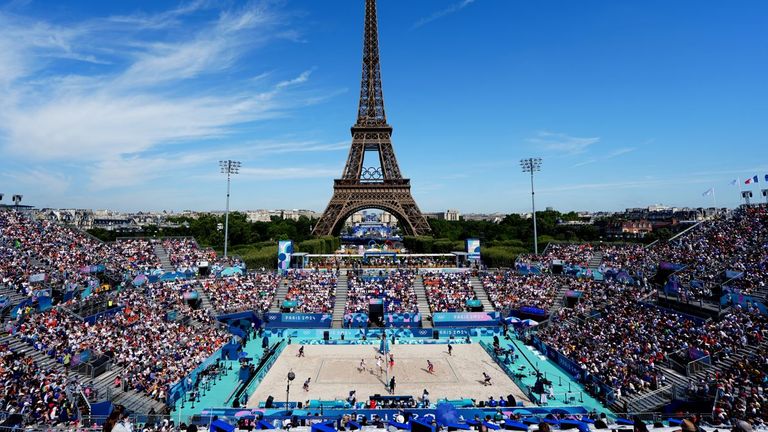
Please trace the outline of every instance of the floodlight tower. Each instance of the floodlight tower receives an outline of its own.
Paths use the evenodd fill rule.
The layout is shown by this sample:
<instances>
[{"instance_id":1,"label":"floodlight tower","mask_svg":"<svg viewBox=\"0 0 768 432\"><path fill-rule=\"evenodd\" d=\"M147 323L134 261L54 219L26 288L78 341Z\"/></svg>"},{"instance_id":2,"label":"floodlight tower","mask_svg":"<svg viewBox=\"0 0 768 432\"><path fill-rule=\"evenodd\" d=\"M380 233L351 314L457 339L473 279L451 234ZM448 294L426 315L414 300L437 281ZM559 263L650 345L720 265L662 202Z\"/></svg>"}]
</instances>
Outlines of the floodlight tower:
<instances>
[{"instance_id":1,"label":"floodlight tower","mask_svg":"<svg viewBox=\"0 0 768 432\"><path fill-rule=\"evenodd\" d=\"M534 239L534 246L535 254L538 255L538 248L537 229L536 218L535 203L534 180L534 172L541 171L542 159L540 158L528 158L524 159L521 159L520 163L523 173L530 173L531 183L532 208Z\"/></svg>"},{"instance_id":2,"label":"floodlight tower","mask_svg":"<svg viewBox=\"0 0 768 432\"><path fill-rule=\"evenodd\" d=\"M227 187L226 202L225 221L224 258L226 259L228 255L228 222L229 210L230 190L231 176L239 173L239 170L242 162L230 160L226 160L224 161L219 161L221 172L227 175Z\"/></svg>"}]
</instances>

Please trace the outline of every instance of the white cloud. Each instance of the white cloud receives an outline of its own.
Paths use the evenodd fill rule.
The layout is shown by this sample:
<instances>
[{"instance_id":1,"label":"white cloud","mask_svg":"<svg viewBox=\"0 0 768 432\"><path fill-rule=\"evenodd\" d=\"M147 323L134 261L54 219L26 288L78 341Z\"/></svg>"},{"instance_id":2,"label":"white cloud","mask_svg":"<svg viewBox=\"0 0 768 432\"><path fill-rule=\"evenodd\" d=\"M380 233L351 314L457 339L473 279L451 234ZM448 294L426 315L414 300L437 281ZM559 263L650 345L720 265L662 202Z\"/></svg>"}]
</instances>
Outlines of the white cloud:
<instances>
[{"instance_id":1,"label":"white cloud","mask_svg":"<svg viewBox=\"0 0 768 432\"><path fill-rule=\"evenodd\" d=\"M295 179L318 178L331 178L341 174L341 167L291 167L269 168L251 168L245 167L240 170L240 174L247 178L272 180L281 179Z\"/></svg>"},{"instance_id":2,"label":"white cloud","mask_svg":"<svg viewBox=\"0 0 768 432\"><path fill-rule=\"evenodd\" d=\"M1 178L7 179L14 187L19 189L5 192L17 193L23 188L27 190L44 190L50 193L57 194L61 194L67 191L72 183L72 177L41 167L35 167L28 170L22 170L3 173Z\"/></svg>"},{"instance_id":3,"label":"white cloud","mask_svg":"<svg viewBox=\"0 0 768 432\"><path fill-rule=\"evenodd\" d=\"M237 96L218 98L205 97L168 100L148 95L127 96L112 94L57 99L39 107L25 110L17 110L4 116L7 138L6 149L18 155L35 159L62 159L93 160L116 155L145 151L159 145L184 140L210 138L226 134L228 127L239 122L263 119L276 115L272 110L276 105L271 95L259 95L252 97Z\"/></svg>"},{"instance_id":4,"label":"white cloud","mask_svg":"<svg viewBox=\"0 0 768 432\"><path fill-rule=\"evenodd\" d=\"M598 162L602 162L624 155L635 151L637 149L633 147L626 147L624 148L620 148L606 154L597 156L580 162L573 165L573 167L578 167L587 165Z\"/></svg>"},{"instance_id":5,"label":"white cloud","mask_svg":"<svg viewBox=\"0 0 768 432\"><path fill-rule=\"evenodd\" d=\"M545 131L540 131L533 137L526 139L526 142L540 149L560 153L571 155L582 153L586 151L591 146L601 141L599 137L576 137L561 133L556 133Z\"/></svg>"},{"instance_id":6,"label":"white cloud","mask_svg":"<svg viewBox=\"0 0 768 432\"><path fill-rule=\"evenodd\" d=\"M314 94L301 98L288 94L292 86L309 81L311 69L294 78L269 85L264 79L234 78L228 73L253 49L294 31L284 28L284 19L266 2L255 2L219 13L211 22L201 24L197 19L193 32L181 25L187 15L215 6L213 2L195 1L171 10L152 15L140 14L99 18L61 25L0 12L0 90L0 149L20 161L67 161L90 162L90 185L94 190L139 184L162 175L164 162L183 160L188 167L202 162L193 153L168 155L165 146L173 143L208 141L231 135L240 124L277 117L292 107L304 105ZM338 150L340 145L315 142L289 142L263 150L274 152ZM86 74L72 74L53 67L60 58L90 62L98 65ZM211 88L211 80L195 81L227 72L227 78L218 88ZM108 62L110 67L97 67Z\"/></svg>"},{"instance_id":7,"label":"white cloud","mask_svg":"<svg viewBox=\"0 0 768 432\"><path fill-rule=\"evenodd\" d=\"M216 161L231 158L241 160L244 165L240 172L244 177L263 179L278 179L332 177L340 174L341 168L306 167L272 168L254 168L258 163L255 158L267 156L271 154L337 151L348 148L348 144L337 143L325 144L313 141L298 142L284 141L278 142L246 143L242 145L227 147L218 147L203 151L171 152L156 154L119 155L97 161L88 171L90 178L89 189L96 191L125 188L132 188L146 184L156 184L157 180L166 178L171 179L189 178L196 175L205 181L216 178L218 170Z\"/></svg>"},{"instance_id":8,"label":"white cloud","mask_svg":"<svg viewBox=\"0 0 768 432\"><path fill-rule=\"evenodd\" d=\"M293 79L281 82L276 85L277 88L283 88L298 84L304 83L308 81L312 71L308 70L303 72L297 77Z\"/></svg>"},{"instance_id":9,"label":"white cloud","mask_svg":"<svg viewBox=\"0 0 768 432\"><path fill-rule=\"evenodd\" d=\"M420 19L413 24L412 28L415 29L448 15L459 11L474 2L476 0L463 0L444 9L438 11L426 17Z\"/></svg>"}]
</instances>

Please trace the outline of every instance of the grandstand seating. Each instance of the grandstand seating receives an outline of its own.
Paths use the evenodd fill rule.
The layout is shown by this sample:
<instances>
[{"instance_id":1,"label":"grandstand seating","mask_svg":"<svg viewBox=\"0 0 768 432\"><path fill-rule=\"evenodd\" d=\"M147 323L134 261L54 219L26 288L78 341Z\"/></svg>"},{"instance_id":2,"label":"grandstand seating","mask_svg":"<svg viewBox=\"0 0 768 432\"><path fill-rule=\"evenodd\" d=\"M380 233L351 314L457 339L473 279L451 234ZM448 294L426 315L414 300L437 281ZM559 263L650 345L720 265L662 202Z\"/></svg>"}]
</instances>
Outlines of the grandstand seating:
<instances>
[{"instance_id":1,"label":"grandstand seating","mask_svg":"<svg viewBox=\"0 0 768 432\"><path fill-rule=\"evenodd\" d=\"M296 303L292 308L295 312L323 313L332 313L334 308L335 300L336 276L330 272L303 272L293 271L288 273L287 278L289 288L284 300Z\"/></svg>"},{"instance_id":2,"label":"grandstand seating","mask_svg":"<svg viewBox=\"0 0 768 432\"><path fill-rule=\"evenodd\" d=\"M461 312L467 310L466 301L478 299L471 285L470 275L468 272L454 273L444 273L428 272L423 276L423 281L432 312Z\"/></svg>"},{"instance_id":3,"label":"grandstand seating","mask_svg":"<svg viewBox=\"0 0 768 432\"><path fill-rule=\"evenodd\" d=\"M416 275L412 272L401 270L388 272L382 281L379 277L363 279L350 272L348 276L348 286L345 310L345 314L359 312L367 313L370 300L376 298L383 299L386 306L385 313L418 312L418 305L416 295L413 289L413 285Z\"/></svg>"},{"instance_id":4,"label":"grandstand seating","mask_svg":"<svg viewBox=\"0 0 768 432\"><path fill-rule=\"evenodd\" d=\"M660 242L649 247L616 244L550 245L542 257L521 257L521 262L543 264L544 274L521 275L510 269L479 274L479 286L471 273L425 272L421 277L411 270L393 269L385 280L365 280L350 272L343 312L366 312L369 299L384 296L389 312L423 312L420 303L427 301L432 313L467 311L467 301L487 296L497 311L512 312L526 306L547 310L551 315L535 334L541 342L558 351L615 392L614 410L656 410L682 391L687 397L716 402L713 421L728 422L737 417L754 419L768 416L763 396L767 390L768 322L758 307L768 293L768 213L764 205L738 209L732 215L700 225L669 242ZM19 377L2 376L9 363L44 370L55 394L65 377L89 395L91 402L110 399L135 412L163 412L168 389L232 338L215 320L216 314L249 310L265 312L290 301L294 312L333 313L337 280L333 272L291 271L283 278L274 273L248 272L241 276L149 282L136 287L130 282L135 275L163 268L163 251L175 270L195 267L199 260L224 265L212 250L201 249L193 239L122 239L109 245L73 229L7 211L0 211L0 293L10 305L31 301L18 317L11 317L5 308L3 328L15 333L0 335L0 378L16 390L25 384ZM652 285L651 277L660 261L686 266L676 274L683 288L676 294L687 299L706 299L717 302L720 283L739 293L754 296L755 303L738 305L726 304L715 318L706 322L656 305L654 293L663 287ZM625 271L636 278L630 281L548 274L548 264L556 259L597 272ZM26 420L39 424L66 424L79 408L76 399L56 397L56 412L50 405ZM95 374L86 367L66 369L80 353L88 350L93 358L109 357L112 364ZM85 289L101 284L105 273L89 270L99 265L123 278L118 290L102 293ZM38 288L53 292L53 309L38 311L34 306ZM116 306L123 308L88 325L83 317ZM20 398L6 394L0 411L17 409ZM64 301L61 294L74 285L79 295ZM577 300L566 304L562 298L569 290L580 294ZM722 277L726 270L740 272L742 276L726 282ZM423 267L431 263L403 261L395 265ZM45 273L44 281L30 282L30 275ZM709 358L709 365L695 360L700 357ZM200 303L191 302L192 294L199 295ZM164 314L176 311L175 321Z\"/></svg>"}]
</instances>

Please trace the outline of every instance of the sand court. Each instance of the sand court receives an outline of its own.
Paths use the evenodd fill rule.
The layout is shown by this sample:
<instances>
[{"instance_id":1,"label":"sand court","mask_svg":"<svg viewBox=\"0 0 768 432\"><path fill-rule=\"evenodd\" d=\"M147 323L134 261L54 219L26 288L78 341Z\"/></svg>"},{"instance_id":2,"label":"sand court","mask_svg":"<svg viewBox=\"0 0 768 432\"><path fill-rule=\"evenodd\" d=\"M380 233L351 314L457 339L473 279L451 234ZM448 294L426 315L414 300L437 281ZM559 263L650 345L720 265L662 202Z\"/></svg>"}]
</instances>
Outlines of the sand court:
<instances>
[{"instance_id":1,"label":"sand court","mask_svg":"<svg viewBox=\"0 0 768 432\"><path fill-rule=\"evenodd\" d=\"M394 368L381 372L376 364L377 346L371 345L305 345L305 357L297 357L300 345L292 344L287 346L248 402L248 407L254 407L271 395L278 401L286 401L286 377L289 371L296 373L296 378L291 384L290 401L345 399L351 390L356 390L358 400L366 400L370 395L387 393L385 385L389 377L396 376L396 394L420 397L424 389L428 390L432 401L442 398L454 399L465 398L484 400L491 396L497 398L511 394L519 401L530 403L512 381L478 344L454 345L453 356L448 356L447 345L394 345L391 350L395 360ZM483 371L491 376L493 385L483 386ZM306 378L311 378L308 392L302 388ZM434 372L429 374L427 360L434 364ZM365 358L365 369L360 368L360 360ZM382 362L383 367L388 367L388 363Z\"/></svg>"}]
</instances>

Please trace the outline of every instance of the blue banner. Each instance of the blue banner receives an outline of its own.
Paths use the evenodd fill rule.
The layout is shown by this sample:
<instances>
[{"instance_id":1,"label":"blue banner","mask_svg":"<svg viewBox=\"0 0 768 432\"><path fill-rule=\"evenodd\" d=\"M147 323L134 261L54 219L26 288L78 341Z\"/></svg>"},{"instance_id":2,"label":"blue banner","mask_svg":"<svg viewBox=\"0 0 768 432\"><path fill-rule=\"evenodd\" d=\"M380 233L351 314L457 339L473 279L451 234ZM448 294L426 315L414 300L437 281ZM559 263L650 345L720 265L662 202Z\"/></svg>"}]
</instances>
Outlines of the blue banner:
<instances>
[{"instance_id":1,"label":"blue banner","mask_svg":"<svg viewBox=\"0 0 768 432\"><path fill-rule=\"evenodd\" d=\"M433 329L427 328L418 328L416 329L412 329L412 336L416 338L431 338L433 335Z\"/></svg>"},{"instance_id":2,"label":"blue banner","mask_svg":"<svg viewBox=\"0 0 768 432\"><path fill-rule=\"evenodd\" d=\"M417 312L415 313L395 313L385 314L385 325L388 327L421 327L421 315Z\"/></svg>"},{"instance_id":3,"label":"blue banner","mask_svg":"<svg viewBox=\"0 0 768 432\"><path fill-rule=\"evenodd\" d=\"M278 244L278 263L277 267L280 274L285 274L290 267L291 259L293 252L293 240L281 240Z\"/></svg>"},{"instance_id":4,"label":"blue banner","mask_svg":"<svg viewBox=\"0 0 768 432\"><path fill-rule=\"evenodd\" d=\"M310 313L268 313L265 315L267 323L265 327L296 328L330 328L332 323L332 314Z\"/></svg>"},{"instance_id":5,"label":"blue banner","mask_svg":"<svg viewBox=\"0 0 768 432\"><path fill-rule=\"evenodd\" d=\"M438 330L440 337L466 337L471 335L470 329L466 328L442 328Z\"/></svg>"},{"instance_id":6,"label":"blue banner","mask_svg":"<svg viewBox=\"0 0 768 432\"><path fill-rule=\"evenodd\" d=\"M494 311L495 312L470 312L448 313L433 313L433 324L435 327L458 326L496 326L499 324L500 314Z\"/></svg>"},{"instance_id":7,"label":"blue banner","mask_svg":"<svg viewBox=\"0 0 768 432\"><path fill-rule=\"evenodd\" d=\"M534 275L541 274L541 270L538 266L531 264L521 263L516 264L516 268L519 274L523 275L534 274Z\"/></svg>"},{"instance_id":8,"label":"blue banner","mask_svg":"<svg viewBox=\"0 0 768 432\"><path fill-rule=\"evenodd\" d=\"M367 328L368 322L368 314L364 313L349 313L344 316L344 328Z\"/></svg>"},{"instance_id":9,"label":"blue banner","mask_svg":"<svg viewBox=\"0 0 768 432\"><path fill-rule=\"evenodd\" d=\"M536 316L547 316L547 311L543 309L535 307L529 306L519 307L518 312L525 315Z\"/></svg>"},{"instance_id":10,"label":"blue banner","mask_svg":"<svg viewBox=\"0 0 768 432\"><path fill-rule=\"evenodd\" d=\"M480 260L481 254L480 243L480 239L466 239L467 257L470 260Z\"/></svg>"}]
</instances>

